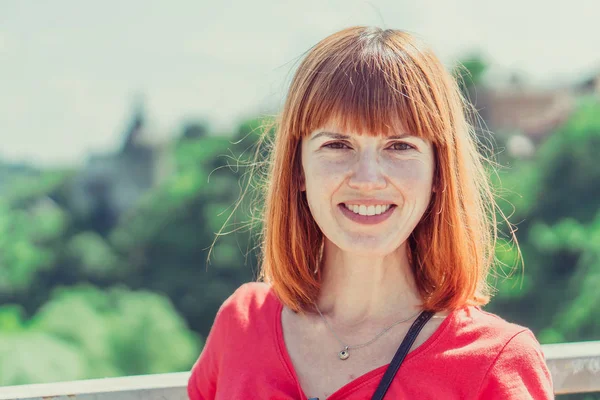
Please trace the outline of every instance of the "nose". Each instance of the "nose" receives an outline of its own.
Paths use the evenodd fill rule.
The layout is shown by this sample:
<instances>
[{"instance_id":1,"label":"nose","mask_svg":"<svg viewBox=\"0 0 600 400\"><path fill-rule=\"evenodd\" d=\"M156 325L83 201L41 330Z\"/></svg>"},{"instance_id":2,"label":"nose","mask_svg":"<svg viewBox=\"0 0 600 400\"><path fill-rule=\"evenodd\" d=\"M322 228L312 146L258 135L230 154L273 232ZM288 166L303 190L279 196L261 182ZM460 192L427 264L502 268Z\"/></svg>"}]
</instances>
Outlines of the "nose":
<instances>
[{"instance_id":1,"label":"nose","mask_svg":"<svg viewBox=\"0 0 600 400\"><path fill-rule=\"evenodd\" d=\"M351 175L348 181L348 185L354 189L364 191L366 192L385 188L387 184L384 174L382 172L382 168L379 162L378 157L376 152L363 152L360 156L356 163Z\"/></svg>"}]
</instances>

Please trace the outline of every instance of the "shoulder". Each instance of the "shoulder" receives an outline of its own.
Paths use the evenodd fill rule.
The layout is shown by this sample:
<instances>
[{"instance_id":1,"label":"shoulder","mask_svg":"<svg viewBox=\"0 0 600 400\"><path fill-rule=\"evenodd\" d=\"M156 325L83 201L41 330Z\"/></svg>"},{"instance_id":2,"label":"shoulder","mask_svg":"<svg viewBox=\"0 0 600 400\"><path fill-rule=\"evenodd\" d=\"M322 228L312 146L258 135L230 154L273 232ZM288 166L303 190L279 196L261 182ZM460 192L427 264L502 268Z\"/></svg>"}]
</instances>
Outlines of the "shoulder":
<instances>
[{"instance_id":1,"label":"shoulder","mask_svg":"<svg viewBox=\"0 0 600 400\"><path fill-rule=\"evenodd\" d=\"M464 344L478 348L489 353L497 353L516 336L534 338L531 344L539 347L539 344L529 329L523 326L509 322L497 315L489 312L484 311L479 307L465 307L455 311L454 319L455 325L454 329L455 339Z\"/></svg>"},{"instance_id":2,"label":"shoulder","mask_svg":"<svg viewBox=\"0 0 600 400\"><path fill-rule=\"evenodd\" d=\"M540 344L530 329L507 321L497 315L484 311L478 307L468 307L457 311L457 321L456 337L460 344L464 345L471 356L472 360L477 362L483 373L481 378L478 392L485 398L530 398L518 396L525 396L529 393L540 399L552 398L552 384L551 379Z\"/></svg>"},{"instance_id":3,"label":"shoulder","mask_svg":"<svg viewBox=\"0 0 600 400\"><path fill-rule=\"evenodd\" d=\"M223 354L223 349L232 349L232 343L244 343L252 340L262 332L272 331L270 327L280 303L269 285L257 282L250 282L242 285L233 292L222 304L217 312L203 351L209 350Z\"/></svg>"},{"instance_id":4,"label":"shoulder","mask_svg":"<svg viewBox=\"0 0 600 400\"><path fill-rule=\"evenodd\" d=\"M479 371L484 370L490 366L496 357L515 336L519 336L528 331L526 327L511 323L496 315L485 311L475 306L466 306L451 312L444 324L440 327L442 331L434 347L437 353L443 353L448 360L463 365L475 368ZM538 343L533 341L532 346Z\"/></svg>"},{"instance_id":5,"label":"shoulder","mask_svg":"<svg viewBox=\"0 0 600 400\"><path fill-rule=\"evenodd\" d=\"M486 374L480 385L479 394L481 399L520 399L524 398L545 399L554 399L552 379L543 354L541 347L533 334L528 328L512 336L503 347L487 370Z\"/></svg>"},{"instance_id":6,"label":"shoulder","mask_svg":"<svg viewBox=\"0 0 600 400\"><path fill-rule=\"evenodd\" d=\"M215 324L227 322L227 324L246 324L256 319L256 316L266 313L274 312L278 303L277 299L269 284L259 282L250 282L242 285L222 303L215 320Z\"/></svg>"},{"instance_id":7,"label":"shoulder","mask_svg":"<svg viewBox=\"0 0 600 400\"><path fill-rule=\"evenodd\" d=\"M194 365L188 383L188 395L191 400L215 398L218 377L226 371L237 371L241 359L238 355L249 357L255 354L247 351L249 347L245 345L249 342L255 344L260 338L260 333L265 332L265 328L268 324L269 318L264 318L264 314L277 309L277 301L270 287L263 283L251 282L242 285L224 301L218 311L200 356ZM246 365L243 361L240 365Z\"/></svg>"},{"instance_id":8,"label":"shoulder","mask_svg":"<svg viewBox=\"0 0 600 400\"><path fill-rule=\"evenodd\" d=\"M273 295L273 293L270 285L262 282L249 282L243 284L237 289L224 301L220 311L224 309L229 310L243 311L249 308L260 306L269 300L269 297Z\"/></svg>"}]
</instances>

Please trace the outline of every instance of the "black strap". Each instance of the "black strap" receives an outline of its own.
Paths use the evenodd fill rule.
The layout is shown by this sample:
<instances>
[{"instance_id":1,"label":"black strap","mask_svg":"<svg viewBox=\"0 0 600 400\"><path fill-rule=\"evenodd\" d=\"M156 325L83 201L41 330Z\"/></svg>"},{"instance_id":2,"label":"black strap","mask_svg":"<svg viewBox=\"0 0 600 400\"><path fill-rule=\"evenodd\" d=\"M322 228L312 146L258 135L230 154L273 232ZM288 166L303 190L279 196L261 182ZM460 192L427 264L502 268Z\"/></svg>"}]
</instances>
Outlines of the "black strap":
<instances>
[{"instance_id":1,"label":"black strap","mask_svg":"<svg viewBox=\"0 0 600 400\"><path fill-rule=\"evenodd\" d=\"M380 382L371 400L383 400L385 395L395 376L405 358L418 335L427 322L431 319L435 312L427 311L423 311L412 324L410 328L398 349Z\"/></svg>"}]
</instances>

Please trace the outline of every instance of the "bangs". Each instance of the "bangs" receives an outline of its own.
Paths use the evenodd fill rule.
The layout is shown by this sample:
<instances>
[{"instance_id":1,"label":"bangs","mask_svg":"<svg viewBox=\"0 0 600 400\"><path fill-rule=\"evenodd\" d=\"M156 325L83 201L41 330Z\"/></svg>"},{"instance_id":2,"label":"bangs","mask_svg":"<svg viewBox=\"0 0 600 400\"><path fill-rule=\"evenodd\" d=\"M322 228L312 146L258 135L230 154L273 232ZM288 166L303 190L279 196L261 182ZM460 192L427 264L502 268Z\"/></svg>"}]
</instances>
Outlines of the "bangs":
<instances>
[{"instance_id":1,"label":"bangs","mask_svg":"<svg viewBox=\"0 0 600 400\"><path fill-rule=\"evenodd\" d=\"M296 121L291 122L295 129L290 133L298 139L307 136L316 129L332 123L344 131L370 135L386 135L404 133L420 137L436 144L441 143L446 136L445 132L449 127L447 115L449 110L444 104L440 82L434 82L431 77L436 75L426 70L427 65L419 65L419 61L408 54L402 43L386 42L384 34L340 47L338 51L309 65L301 65L298 72L299 82L295 82L304 89L302 101L298 102L298 108L294 114ZM422 59L424 55L420 54L418 58Z\"/></svg>"}]
</instances>

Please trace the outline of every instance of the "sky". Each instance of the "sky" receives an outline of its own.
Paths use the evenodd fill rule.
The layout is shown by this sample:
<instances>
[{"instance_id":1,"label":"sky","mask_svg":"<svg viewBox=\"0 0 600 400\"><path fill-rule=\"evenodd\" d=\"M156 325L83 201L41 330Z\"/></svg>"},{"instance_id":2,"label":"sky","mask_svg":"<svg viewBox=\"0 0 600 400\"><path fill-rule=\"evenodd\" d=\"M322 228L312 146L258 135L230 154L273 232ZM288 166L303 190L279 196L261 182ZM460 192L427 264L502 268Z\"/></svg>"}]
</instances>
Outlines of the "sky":
<instances>
[{"instance_id":1,"label":"sky","mask_svg":"<svg viewBox=\"0 0 600 400\"><path fill-rule=\"evenodd\" d=\"M572 0L568 2L551 2L547 0L505 0L500 2L481 0L357 1L351 0L253 1L151 0L55 1L0 0L0 160L45 165L80 165L91 152L110 151L118 146L138 99L142 99L151 131L160 138L177 134L186 121L206 120L217 133L230 131L246 118L275 113L281 107L289 80L304 52L324 37L348 26L369 25L407 30L423 38L448 67L471 51L481 51L493 65L491 76L503 77L510 71L518 71L533 85L548 87L561 83L578 81L600 70L600 0Z\"/></svg>"}]
</instances>

